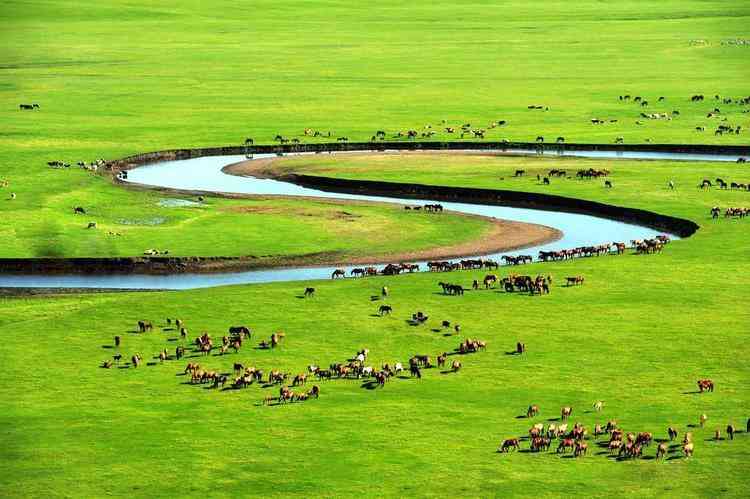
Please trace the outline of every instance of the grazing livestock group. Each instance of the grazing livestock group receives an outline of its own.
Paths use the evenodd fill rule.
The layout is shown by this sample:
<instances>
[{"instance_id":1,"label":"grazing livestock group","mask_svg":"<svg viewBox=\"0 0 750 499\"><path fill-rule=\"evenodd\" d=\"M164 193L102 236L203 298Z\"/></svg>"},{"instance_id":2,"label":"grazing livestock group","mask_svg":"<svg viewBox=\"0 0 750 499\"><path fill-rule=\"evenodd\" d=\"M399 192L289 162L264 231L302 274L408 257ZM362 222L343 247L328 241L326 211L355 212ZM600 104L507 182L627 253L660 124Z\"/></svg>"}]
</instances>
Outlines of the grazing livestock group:
<instances>
[{"instance_id":1,"label":"grazing livestock group","mask_svg":"<svg viewBox=\"0 0 750 499\"><path fill-rule=\"evenodd\" d=\"M675 455L669 459L677 458L681 453L686 459L692 457L695 447L692 431L686 431L681 443L671 443L677 439L679 432L671 425L666 430L667 438L656 439L653 433L646 431L625 433L615 420L611 419L604 424L595 423L592 436L585 426L577 422L569 430L568 421L574 411L571 406L563 406L560 411L560 417L553 420L545 427L544 423L535 423L528 431L528 436L505 438L500 443L496 452L503 453L521 449L521 440L528 440L529 452L536 453L550 450L555 439L558 443L554 450L555 454L565 454L572 451L574 457L581 457L587 455L590 440L602 450L601 454L617 460L637 459L642 457L646 449L656 440L655 460L660 461L671 453ZM541 412L539 405L533 404L527 408L525 418L530 419L539 416ZM724 431L732 441L739 430L730 422ZM713 381L703 378L697 382L701 392L709 386L713 392ZM594 410L598 413L603 410L603 401L598 401L593 404ZM714 433L714 441L722 440L721 429L717 428ZM698 420L702 428L708 417L703 413ZM750 418L746 428L750 431ZM608 439L599 440L609 435Z\"/></svg>"}]
</instances>

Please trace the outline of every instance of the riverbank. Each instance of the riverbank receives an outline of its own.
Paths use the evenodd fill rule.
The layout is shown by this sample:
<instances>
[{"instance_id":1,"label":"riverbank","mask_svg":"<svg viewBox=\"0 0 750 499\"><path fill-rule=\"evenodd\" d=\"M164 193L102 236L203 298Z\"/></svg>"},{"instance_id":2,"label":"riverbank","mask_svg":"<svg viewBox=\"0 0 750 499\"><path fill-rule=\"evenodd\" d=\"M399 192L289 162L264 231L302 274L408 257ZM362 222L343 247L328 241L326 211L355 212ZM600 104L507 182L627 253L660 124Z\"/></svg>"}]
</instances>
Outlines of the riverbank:
<instances>
[{"instance_id":1,"label":"riverbank","mask_svg":"<svg viewBox=\"0 0 750 499\"><path fill-rule=\"evenodd\" d=\"M558 211L590 215L628 223L642 225L653 229L672 233L684 238L692 235L699 229L699 225L693 221L640 209L612 205L594 201L536 192L525 192L513 190L433 185L409 182L392 182L311 175L299 173L291 166L285 166L282 157L243 161L227 166L221 171L233 175L275 179L314 189L333 192L421 199L434 199L444 201L496 205L550 211ZM388 154L398 157L428 154L447 154L435 152L396 152ZM470 154L498 155L487 151Z\"/></svg>"}]
</instances>

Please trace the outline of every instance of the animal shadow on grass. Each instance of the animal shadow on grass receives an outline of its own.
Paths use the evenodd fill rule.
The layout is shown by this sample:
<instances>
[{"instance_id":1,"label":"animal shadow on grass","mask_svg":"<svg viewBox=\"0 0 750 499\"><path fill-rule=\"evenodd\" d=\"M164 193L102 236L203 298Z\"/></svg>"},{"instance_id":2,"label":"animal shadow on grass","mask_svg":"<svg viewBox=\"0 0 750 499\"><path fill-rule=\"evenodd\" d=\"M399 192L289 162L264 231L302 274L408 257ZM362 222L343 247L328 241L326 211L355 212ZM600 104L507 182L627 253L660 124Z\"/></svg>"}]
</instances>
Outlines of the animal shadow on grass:
<instances>
[{"instance_id":1,"label":"animal shadow on grass","mask_svg":"<svg viewBox=\"0 0 750 499\"><path fill-rule=\"evenodd\" d=\"M381 316L380 314L374 313L369 315L371 316L370 317L380 318Z\"/></svg>"},{"instance_id":2,"label":"animal shadow on grass","mask_svg":"<svg viewBox=\"0 0 750 499\"><path fill-rule=\"evenodd\" d=\"M667 458L667 461L670 461L680 459L683 457L679 455L675 455Z\"/></svg>"},{"instance_id":3,"label":"animal shadow on grass","mask_svg":"<svg viewBox=\"0 0 750 499\"><path fill-rule=\"evenodd\" d=\"M174 342L179 340L176 338L168 338L167 341L170 342Z\"/></svg>"},{"instance_id":4,"label":"animal shadow on grass","mask_svg":"<svg viewBox=\"0 0 750 499\"><path fill-rule=\"evenodd\" d=\"M105 349L110 349L115 348L111 345L102 345L102 348Z\"/></svg>"},{"instance_id":5,"label":"animal shadow on grass","mask_svg":"<svg viewBox=\"0 0 750 499\"><path fill-rule=\"evenodd\" d=\"M516 419L525 419L528 417L525 415L519 415L514 418Z\"/></svg>"},{"instance_id":6,"label":"animal shadow on grass","mask_svg":"<svg viewBox=\"0 0 750 499\"><path fill-rule=\"evenodd\" d=\"M399 379L407 380L412 378L410 377L411 376L401 375L396 377Z\"/></svg>"},{"instance_id":7,"label":"animal shadow on grass","mask_svg":"<svg viewBox=\"0 0 750 499\"><path fill-rule=\"evenodd\" d=\"M681 393L687 395L696 394L700 394L701 392L697 390L692 391L683 392Z\"/></svg>"},{"instance_id":8,"label":"animal shadow on grass","mask_svg":"<svg viewBox=\"0 0 750 499\"><path fill-rule=\"evenodd\" d=\"M551 418L547 419L548 422L552 422L561 421L561 418L559 417L555 417L557 418Z\"/></svg>"},{"instance_id":9,"label":"animal shadow on grass","mask_svg":"<svg viewBox=\"0 0 750 499\"><path fill-rule=\"evenodd\" d=\"M519 355L518 352L514 350L515 351L508 351L504 352L506 356L507 355Z\"/></svg>"},{"instance_id":10,"label":"animal shadow on grass","mask_svg":"<svg viewBox=\"0 0 750 499\"><path fill-rule=\"evenodd\" d=\"M305 296L303 295L296 295L295 298L300 299L305 299Z\"/></svg>"},{"instance_id":11,"label":"animal shadow on grass","mask_svg":"<svg viewBox=\"0 0 750 499\"><path fill-rule=\"evenodd\" d=\"M149 362L145 365L150 366L155 366L159 364L156 362Z\"/></svg>"},{"instance_id":12,"label":"animal shadow on grass","mask_svg":"<svg viewBox=\"0 0 750 499\"><path fill-rule=\"evenodd\" d=\"M600 451L599 453L598 451L595 455L599 456L604 455L609 455L609 452L607 451Z\"/></svg>"},{"instance_id":13,"label":"animal shadow on grass","mask_svg":"<svg viewBox=\"0 0 750 499\"><path fill-rule=\"evenodd\" d=\"M648 456L643 456L639 459L648 461L652 460L655 460L655 456L651 455L646 455Z\"/></svg>"},{"instance_id":14,"label":"animal shadow on grass","mask_svg":"<svg viewBox=\"0 0 750 499\"><path fill-rule=\"evenodd\" d=\"M161 330L165 332L170 331L174 331L175 329L176 328L169 327L165 327Z\"/></svg>"},{"instance_id":15,"label":"animal shadow on grass","mask_svg":"<svg viewBox=\"0 0 750 499\"><path fill-rule=\"evenodd\" d=\"M370 298L371 301L378 301L380 300L380 296L375 295L371 295Z\"/></svg>"},{"instance_id":16,"label":"animal shadow on grass","mask_svg":"<svg viewBox=\"0 0 750 499\"><path fill-rule=\"evenodd\" d=\"M118 369L129 369L130 365L124 365L122 366L118 366Z\"/></svg>"},{"instance_id":17,"label":"animal shadow on grass","mask_svg":"<svg viewBox=\"0 0 750 499\"><path fill-rule=\"evenodd\" d=\"M690 428L696 428L700 426L696 424L695 424L688 424L687 427Z\"/></svg>"},{"instance_id":18,"label":"animal shadow on grass","mask_svg":"<svg viewBox=\"0 0 750 499\"><path fill-rule=\"evenodd\" d=\"M361 384L361 388L364 388L369 390L373 390L377 388L379 384L375 381L368 381Z\"/></svg>"},{"instance_id":19,"label":"animal shadow on grass","mask_svg":"<svg viewBox=\"0 0 750 499\"><path fill-rule=\"evenodd\" d=\"M441 332L441 329L436 328L432 328L431 331L433 332L437 332L435 333Z\"/></svg>"}]
</instances>

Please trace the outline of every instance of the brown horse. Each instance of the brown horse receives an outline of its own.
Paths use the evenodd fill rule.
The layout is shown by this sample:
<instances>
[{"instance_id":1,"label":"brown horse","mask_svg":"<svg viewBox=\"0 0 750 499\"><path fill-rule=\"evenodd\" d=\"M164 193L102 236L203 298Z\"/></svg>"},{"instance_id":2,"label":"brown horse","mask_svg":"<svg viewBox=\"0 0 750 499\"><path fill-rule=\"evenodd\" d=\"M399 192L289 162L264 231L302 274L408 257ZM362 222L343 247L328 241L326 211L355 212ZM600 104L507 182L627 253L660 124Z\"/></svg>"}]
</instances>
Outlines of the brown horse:
<instances>
[{"instance_id":1,"label":"brown horse","mask_svg":"<svg viewBox=\"0 0 750 499\"><path fill-rule=\"evenodd\" d=\"M520 447L519 439L515 438L511 438L509 439L505 439L499 447L497 452L505 453L511 450L518 450Z\"/></svg>"}]
</instances>

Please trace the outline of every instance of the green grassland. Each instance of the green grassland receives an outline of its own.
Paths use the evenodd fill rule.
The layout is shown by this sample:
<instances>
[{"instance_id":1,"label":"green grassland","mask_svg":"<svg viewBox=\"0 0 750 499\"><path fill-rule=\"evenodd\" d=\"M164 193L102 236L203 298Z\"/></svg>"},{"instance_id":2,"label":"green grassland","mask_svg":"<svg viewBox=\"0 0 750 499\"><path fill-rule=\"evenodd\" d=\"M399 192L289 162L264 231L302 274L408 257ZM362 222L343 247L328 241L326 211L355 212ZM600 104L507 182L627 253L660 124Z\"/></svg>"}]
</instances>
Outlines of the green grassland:
<instances>
[{"instance_id":1,"label":"green grassland","mask_svg":"<svg viewBox=\"0 0 750 499\"><path fill-rule=\"evenodd\" d=\"M438 280L467 284L484 273L422 274L315 283L316 298L297 298L308 283L278 283L175 292L111 293L2 298L0 302L0 353L5 381L0 385L0 490L4 496L212 496L419 496L746 497L750 482L750 435L742 433L733 441L712 441L713 431L732 423L743 429L750 414L748 351L750 309L744 296L749 272L748 220L708 219L709 206L747 206L748 193L696 189L703 177L748 183L746 167L732 164L450 156L386 156L290 160L279 167L332 176L550 192L689 218L702 226L693 237L672 243L659 255L604 257L524 267L523 273L553 275L552 294L538 297L483 290L452 298L439 293ZM533 140L537 135L579 142L640 142L747 144L746 134L715 136L706 113L714 108L713 94L747 96L747 47L721 41L748 38L749 4L741 1L657 2L380 2L361 6L348 2L7 2L0 7L0 178L11 182L0 194L0 256L138 254L150 246L181 254L298 254L313 251L369 252L367 227L412 226L415 236L407 241L379 234L383 247L410 249L454 230L471 239L484 229L461 218L433 217L429 225L382 206L345 206L318 201L208 199L205 207L163 208L163 193L122 189L82 171L55 172L44 165L50 160L110 159L148 150L240 143L247 136L269 143L276 133L299 137L306 126L366 141L378 128L390 131L507 119L508 126L488 132L488 139ZM189 385L179 373L190 360L227 373L235 362L298 373L311 363L342 362L366 346L373 365L453 350L466 336L488 341L488 351L462 357L463 369L454 375L426 369L422 380L396 379L373 391L354 379L323 382L321 399L270 408L259 403L278 388L215 390ZM572 419L588 426L614 418L627 431L651 431L663 439L670 424L684 434L703 412L710 418L705 429L695 428L695 457L614 462L596 448L585 458L495 452L500 439L524 435L533 422L556 418L564 404L574 407ZM141 352L149 363L162 348L175 349L180 336L161 329L167 316L184 318L192 338L204 330L219 338L229 325L251 325L257 336L238 353L127 369L97 367L113 354L113 335L123 335L122 355ZM555 180L547 187L536 184L535 173L558 168L610 168L614 189L604 189L600 181ZM123 232L123 236L90 240L71 207L89 205L104 229ZM649 98L649 112L681 111L677 119L636 124L641 108L617 100L624 92ZM371 301L384 284L391 288L392 317L372 317L381 301ZM253 345L280 329L287 334L279 350L257 350ZM739 105L719 105L730 123L750 127ZM359 232L334 218L343 210L363 216ZM431 317L426 327L411 327L404 321L419 309ZM131 333L137 320L147 318L158 324L153 334ZM715 393L695 394L695 379L714 378ZM436 330L443 319L462 324L460 336ZM121 226L118 219L146 221L166 217L159 225ZM532 402L541 406L539 419L518 418ZM564 288L564 277L583 274L584 286ZM505 355L520 339L528 345L526 356ZM19 112L21 102L39 102L39 111ZM607 402L602 414L588 412L596 399ZM620 120L608 125L590 125L593 117ZM529 103L550 106L550 111L527 111ZM687 102L695 92L708 96L701 104ZM527 178L509 178L517 167L527 169ZM317 213L300 222L299 212ZM4 201L11 189L19 199Z\"/></svg>"},{"instance_id":2,"label":"green grassland","mask_svg":"<svg viewBox=\"0 0 750 499\"><path fill-rule=\"evenodd\" d=\"M377 130L395 131L468 122L479 128L502 118L509 124L488 131L487 139L532 140L541 134L550 140L563 135L568 141L610 143L619 135L629 142L747 144L748 106L716 104L713 94L735 98L748 95L748 46L726 44L727 40L748 38L749 5L739 1L597 2L431 2L427 4L386 1L364 7L347 2L210 2L106 2L12 1L0 6L0 124L0 180L8 180L18 199L9 204L6 190L0 190L0 231L6 239L0 251L3 256L35 254L27 234L59 233L56 254L141 253L145 248L170 247L183 254L204 255L206 235L226 254L236 254L245 248L225 242L228 224L250 234L264 227L249 216L225 221L183 214L155 230L127 230L129 241L113 243L105 238L82 237L68 210L78 204L101 206L96 216L104 221L124 218L118 211L143 220L161 217L147 193L122 192L104 179L81 172L66 174L46 168L46 161L60 159L71 163L171 148L238 144L250 135L258 142L270 142L277 133L311 142L302 132L305 126L365 141ZM714 136L712 130L723 118L746 129L739 135ZM636 125L640 112L671 112L676 109L682 113L672 121L648 120ZM625 93L649 99L649 108L617 100ZM19 111L19 103L40 103L38 111ZM708 96L703 103L689 103L689 97L699 92ZM592 126L590 118L615 119L619 122ZM705 118L716 105L723 111L718 118ZM529 104L549 106L549 111L527 110ZM461 139L441 132L434 139ZM307 225L294 232L304 239ZM695 132L695 126L706 126L706 133ZM178 221L191 220L176 231Z\"/></svg>"},{"instance_id":3,"label":"green grassland","mask_svg":"<svg viewBox=\"0 0 750 499\"><path fill-rule=\"evenodd\" d=\"M482 238L492 225L485 219L448 214L444 217L411 216L396 207L383 204L343 204L334 202L271 198L232 200L210 197L204 202L163 193L131 191L110 188L92 197L86 192L69 192L73 199L53 193L35 195L33 201L40 210L28 210L28 203L7 202L14 207L5 227L0 226L0 236L4 241L2 257L37 257L41 256L92 257L141 255L147 249L167 250L171 256L255 256L259 265L282 264L290 259L304 257L317 261L342 261L366 254L375 257L400 253L406 250L422 250ZM86 206L86 215L74 214L72 206ZM86 225L92 220L97 221L97 229L89 230ZM121 204L122 199L139 200L132 204ZM193 204L174 204L189 200ZM59 172L64 176L74 172Z\"/></svg>"},{"instance_id":4,"label":"green grassland","mask_svg":"<svg viewBox=\"0 0 750 499\"><path fill-rule=\"evenodd\" d=\"M712 441L713 431L731 422L743 428L748 416L748 309L741 296L749 269L746 220L706 220L706 206L738 204L740 193L699 190L687 183L691 175L731 176L736 165L608 161L615 187L605 191L599 182L559 181L548 187L563 193L693 218L703 226L694 237L670 243L661 255L594 258L525 267L523 272L552 274L554 284L550 296L536 297L483 290L452 298L439 293L439 279L468 284L483 273L425 274L316 283L316 298L298 299L304 283L282 283L179 292L87 295L5 299L0 323L5 336L0 348L8 381L1 389L3 400L13 401L1 415L4 438L2 487L19 495L171 495L340 496L358 493L370 496L428 495L606 496L613 494L655 497L744 496L748 483L750 436L742 433L733 441ZM455 375L427 369L423 380L395 379L382 389L368 390L357 380L323 382L321 399L285 406L262 407L261 400L278 389L258 387L224 391L189 385L179 373L190 358L137 369L100 369L97 364L112 354L112 336L123 335L122 354L143 353L148 361L161 349L179 345L175 331L132 334L136 319L150 318L163 327L165 316L182 316L193 336L204 329L219 337L229 325L243 323L255 328L257 341L280 329L287 334L279 350L265 351L246 346L237 354L196 359L206 366L228 373L234 361L298 373L311 363L324 365L349 358L357 349L370 348L372 365L406 359L413 354L451 351L465 336L488 340L488 352L463 356L464 369ZM588 426L614 418L628 431L651 431L665 439L668 424L684 432L705 412L710 418L705 429L695 428L696 456L690 460L615 462L597 452L574 461L554 454L495 454L499 439L523 435L533 422L556 418L562 405L574 406L574 419ZM562 160L468 157L431 159L438 178L455 168L456 184L483 185L523 164L529 171L542 170ZM370 299L388 284L394 315L382 318L372 316L380 302ZM402 179L419 180L421 157L401 159ZM694 381L705 376L717 381L716 393L696 395ZM432 317L425 327L408 326L404 320L418 309ZM442 319L462 324L460 336L435 331ZM389 162L377 157L369 177L389 176ZM541 416L532 420L517 418L531 402L541 405ZM585 275L584 286L567 288L561 284L565 275ZM351 176L367 158L349 158L340 168ZM526 357L506 355L520 339L528 345ZM563 160L567 168L588 167L591 160ZM663 178L676 177L679 189L666 193ZM590 411L591 403L600 399L607 403L601 415ZM520 189L533 190L535 180L513 180ZM339 160L331 160L325 174L334 174ZM478 172L473 182L461 177L467 171Z\"/></svg>"}]
</instances>

